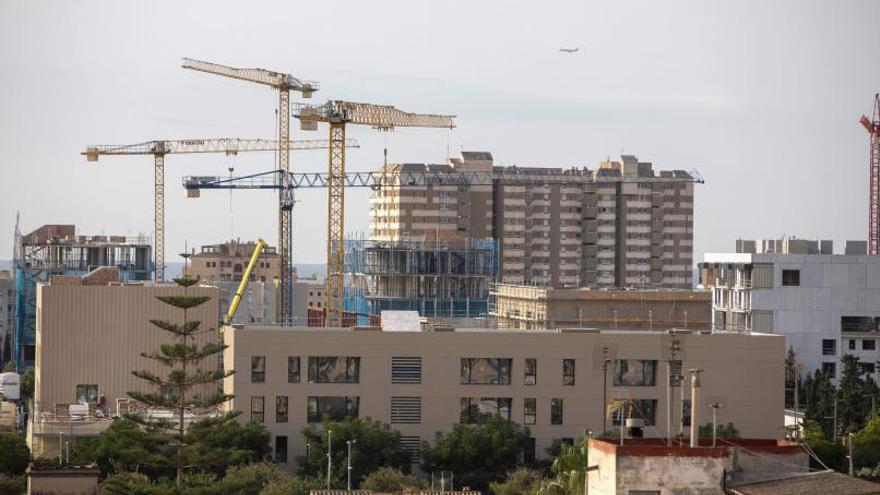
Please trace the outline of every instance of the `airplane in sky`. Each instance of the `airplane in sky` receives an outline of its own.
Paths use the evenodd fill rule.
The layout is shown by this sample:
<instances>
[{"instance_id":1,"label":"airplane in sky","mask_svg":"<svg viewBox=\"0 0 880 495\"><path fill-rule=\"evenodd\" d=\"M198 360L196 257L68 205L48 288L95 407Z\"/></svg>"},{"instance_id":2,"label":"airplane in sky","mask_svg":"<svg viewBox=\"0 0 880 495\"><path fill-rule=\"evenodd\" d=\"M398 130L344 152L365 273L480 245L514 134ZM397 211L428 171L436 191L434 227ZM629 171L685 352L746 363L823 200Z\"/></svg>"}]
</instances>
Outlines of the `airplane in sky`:
<instances>
[{"instance_id":1,"label":"airplane in sky","mask_svg":"<svg viewBox=\"0 0 880 495\"><path fill-rule=\"evenodd\" d=\"M569 53L575 53L579 51L579 47L574 47L576 48L560 48L559 50L560 52Z\"/></svg>"}]
</instances>

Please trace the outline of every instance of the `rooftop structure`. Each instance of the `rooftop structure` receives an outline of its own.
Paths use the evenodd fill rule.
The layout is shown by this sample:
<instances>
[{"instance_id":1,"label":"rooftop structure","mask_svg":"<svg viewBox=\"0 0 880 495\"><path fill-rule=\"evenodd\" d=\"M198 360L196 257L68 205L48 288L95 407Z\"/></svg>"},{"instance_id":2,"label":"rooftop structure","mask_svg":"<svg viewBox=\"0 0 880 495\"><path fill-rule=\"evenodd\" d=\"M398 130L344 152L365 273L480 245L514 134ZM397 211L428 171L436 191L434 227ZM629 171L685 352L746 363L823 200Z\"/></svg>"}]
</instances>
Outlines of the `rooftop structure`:
<instances>
[{"instance_id":1,"label":"rooftop structure","mask_svg":"<svg viewBox=\"0 0 880 495\"><path fill-rule=\"evenodd\" d=\"M472 239L493 238L499 245L499 282L530 285L622 287L636 285L690 289L692 275L693 185L687 172L676 170L655 172L651 163L638 161L633 155L622 155L619 160L602 162L597 170L495 166L489 152L463 152L461 157L442 165L411 164L387 165L385 171L434 171L438 170L491 172L498 180L492 185L429 184L377 190L371 198L370 238L377 241L415 240L430 232L453 232ZM534 183L514 184L503 179L524 175L566 177L565 181L549 184Z\"/></svg>"},{"instance_id":2,"label":"rooftop structure","mask_svg":"<svg viewBox=\"0 0 880 495\"><path fill-rule=\"evenodd\" d=\"M490 324L495 327L504 328L546 329L566 327L613 329L624 328L640 329L707 328L711 322L711 292L669 289L642 289L637 287L625 289L567 288L554 288L504 284L494 284L490 293Z\"/></svg>"},{"instance_id":3,"label":"rooftop structure","mask_svg":"<svg viewBox=\"0 0 880 495\"><path fill-rule=\"evenodd\" d=\"M293 327L237 326L224 329L224 365L237 372L224 381L224 392L236 395L228 406L243 413L239 420L263 422L271 434L277 460L292 466L296 456L305 454L306 447L297 432L305 426L318 424L325 415L338 419L347 416L370 417L390 424L399 431L414 463L419 460L421 442L432 440L436 432L449 430L455 423L472 421L480 413L499 414L529 428L536 441L526 456L540 456L553 441L580 438L588 428L596 432L615 429L622 419L643 419L647 437L687 435L691 408L688 393L682 394L677 377L682 369L702 368L702 399L695 406L700 418L711 418L710 403L718 402L717 421L732 422L745 437L775 438L783 424L783 374L784 337L749 333L717 335L694 331L665 332L634 330L625 331L473 329L438 327L420 332L360 327L354 329Z\"/></svg>"},{"instance_id":4,"label":"rooftop structure","mask_svg":"<svg viewBox=\"0 0 880 495\"><path fill-rule=\"evenodd\" d=\"M220 244L202 246L201 251L190 258L191 262L188 271L189 275L212 283L225 281L240 282L244 271L256 247L256 243L252 241L243 242L238 239ZM270 282L280 279L280 266L279 255L274 247L266 247L252 273L249 281Z\"/></svg>"},{"instance_id":5,"label":"rooftop structure","mask_svg":"<svg viewBox=\"0 0 880 495\"><path fill-rule=\"evenodd\" d=\"M36 325L36 288L38 283L47 283L52 275L82 276L99 267L110 266L118 268L120 282L151 280L153 270L151 240L144 236L136 237L96 235L92 236L77 235L75 225L45 225L26 235L21 235L17 230L14 259L16 302L15 340L13 348L13 358L19 371L34 364Z\"/></svg>"},{"instance_id":6,"label":"rooftop structure","mask_svg":"<svg viewBox=\"0 0 880 495\"><path fill-rule=\"evenodd\" d=\"M760 332L782 334L796 353L805 373L820 370L830 373L833 379L839 378L839 360L845 353L859 357L866 372L875 378L877 362L880 357L877 346L880 335L880 257L865 255L865 241L848 242L843 254L834 254L832 241L789 240L737 241L736 253L707 253L700 267L700 288L712 290L712 328L717 332Z\"/></svg>"}]
</instances>

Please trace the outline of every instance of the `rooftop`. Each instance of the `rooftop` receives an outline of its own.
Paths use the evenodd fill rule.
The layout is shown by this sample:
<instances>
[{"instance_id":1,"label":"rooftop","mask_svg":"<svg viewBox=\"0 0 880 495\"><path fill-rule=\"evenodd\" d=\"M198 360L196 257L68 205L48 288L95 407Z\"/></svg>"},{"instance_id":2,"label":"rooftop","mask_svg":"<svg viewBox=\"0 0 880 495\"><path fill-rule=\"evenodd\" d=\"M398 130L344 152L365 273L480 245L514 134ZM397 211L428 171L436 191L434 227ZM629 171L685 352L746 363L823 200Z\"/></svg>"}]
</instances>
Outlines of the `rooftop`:
<instances>
[{"instance_id":1,"label":"rooftop","mask_svg":"<svg viewBox=\"0 0 880 495\"><path fill-rule=\"evenodd\" d=\"M785 479L745 484L730 488L730 493L738 495L880 495L880 484L849 476L829 470L797 476Z\"/></svg>"}]
</instances>

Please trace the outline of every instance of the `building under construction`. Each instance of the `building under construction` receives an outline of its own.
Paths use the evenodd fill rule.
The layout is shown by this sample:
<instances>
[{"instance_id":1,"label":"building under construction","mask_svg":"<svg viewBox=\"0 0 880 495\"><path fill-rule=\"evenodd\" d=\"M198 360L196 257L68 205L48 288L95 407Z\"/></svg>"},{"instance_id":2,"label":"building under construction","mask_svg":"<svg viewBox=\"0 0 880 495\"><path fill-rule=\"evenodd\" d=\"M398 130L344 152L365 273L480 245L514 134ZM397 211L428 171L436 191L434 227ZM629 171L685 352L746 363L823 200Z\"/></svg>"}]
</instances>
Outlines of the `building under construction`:
<instances>
[{"instance_id":1,"label":"building under construction","mask_svg":"<svg viewBox=\"0 0 880 495\"><path fill-rule=\"evenodd\" d=\"M413 310L425 317L477 318L487 316L489 289L497 273L496 243L492 240L472 240L453 235L440 236L426 236L421 240L377 241L371 240L349 240L346 244L346 271L347 281L345 304L346 311L363 315L378 315L384 310Z\"/></svg>"},{"instance_id":2,"label":"building under construction","mask_svg":"<svg viewBox=\"0 0 880 495\"><path fill-rule=\"evenodd\" d=\"M16 298L13 358L19 371L34 365L36 326L36 288L38 283L46 283L53 275L82 276L99 267L110 266L119 268L119 282L147 281L151 279L153 271L151 239L145 236L135 237L98 235L92 236L76 235L75 225L45 225L24 236L16 229L14 261Z\"/></svg>"},{"instance_id":3,"label":"building under construction","mask_svg":"<svg viewBox=\"0 0 880 495\"><path fill-rule=\"evenodd\" d=\"M490 292L490 324L497 328L543 329L566 328L635 329L707 328L711 321L712 294L708 291L695 291L680 289L661 289L627 288L623 289L589 288L554 288L507 284L494 284Z\"/></svg>"}]
</instances>

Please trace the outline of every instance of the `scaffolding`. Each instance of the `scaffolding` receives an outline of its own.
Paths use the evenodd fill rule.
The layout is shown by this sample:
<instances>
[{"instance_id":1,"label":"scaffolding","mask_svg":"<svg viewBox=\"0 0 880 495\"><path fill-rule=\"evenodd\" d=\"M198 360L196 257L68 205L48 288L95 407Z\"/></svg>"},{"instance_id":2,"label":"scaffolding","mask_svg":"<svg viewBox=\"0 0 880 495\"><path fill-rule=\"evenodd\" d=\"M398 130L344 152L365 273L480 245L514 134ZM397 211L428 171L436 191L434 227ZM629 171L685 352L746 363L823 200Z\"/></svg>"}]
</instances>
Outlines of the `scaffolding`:
<instances>
[{"instance_id":1,"label":"scaffolding","mask_svg":"<svg viewBox=\"0 0 880 495\"><path fill-rule=\"evenodd\" d=\"M416 240L380 241L359 239L346 241L346 277L345 310L364 315L377 315L386 310L417 310L422 317L452 318L481 318L487 315L490 284L494 281L498 271L497 244L493 239L475 240L458 238L442 240Z\"/></svg>"},{"instance_id":2,"label":"scaffolding","mask_svg":"<svg viewBox=\"0 0 880 495\"><path fill-rule=\"evenodd\" d=\"M152 277L153 269L151 239L147 236L128 237L122 236L76 236L75 225L45 225L27 235L21 235L17 228L15 235L14 268L15 274L15 323L13 349L13 360L17 370L21 371L34 365L36 330L36 296L37 284L49 282L50 277L55 275L82 276L100 266L114 266L119 268L119 282L149 281Z\"/></svg>"}]
</instances>

